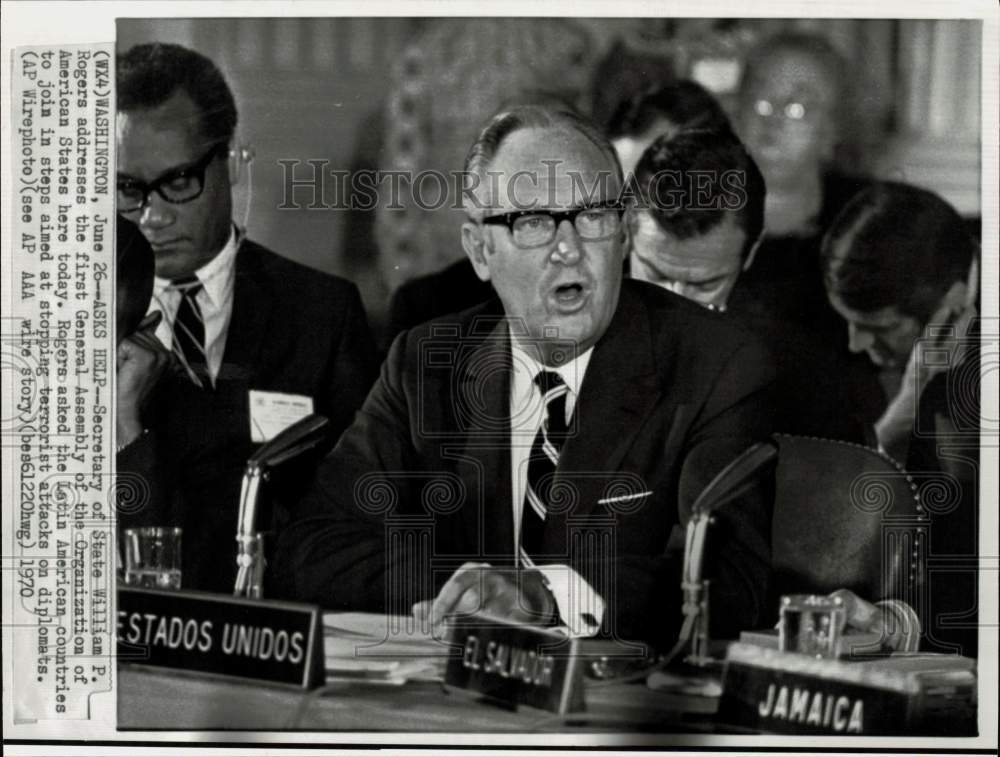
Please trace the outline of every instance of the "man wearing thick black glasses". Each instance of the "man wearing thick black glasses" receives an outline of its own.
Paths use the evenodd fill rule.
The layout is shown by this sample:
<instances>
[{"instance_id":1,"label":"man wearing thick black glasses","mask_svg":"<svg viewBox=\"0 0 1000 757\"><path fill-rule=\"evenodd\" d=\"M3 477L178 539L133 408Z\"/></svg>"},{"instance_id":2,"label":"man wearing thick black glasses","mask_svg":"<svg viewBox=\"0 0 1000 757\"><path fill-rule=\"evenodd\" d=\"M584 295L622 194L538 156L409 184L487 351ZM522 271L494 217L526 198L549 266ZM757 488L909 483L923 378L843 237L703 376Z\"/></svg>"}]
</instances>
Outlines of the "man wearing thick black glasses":
<instances>
[{"instance_id":1,"label":"man wearing thick black glasses","mask_svg":"<svg viewBox=\"0 0 1000 757\"><path fill-rule=\"evenodd\" d=\"M610 145L596 128L571 113L524 106L498 115L481 132L466 161L466 211L461 241L479 277L492 283L499 299L458 314L432 321L399 335L358 417L324 463L281 552L292 564L297 596L333 607L408 612L437 625L449 612L484 612L528 623L565 625L574 634L632 637L665 645L675 640L681 615L676 529L688 520L693 499L729 461L770 432L768 360L750 335L736 331L726 318L649 283L621 280L629 232L621 217L622 170ZM711 566L714 632L725 635L766 624L769 552L767 496L751 485L744 496L717 511Z\"/></svg>"},{"instance_id":2,"label":"man wearing thick black glasses","mask_svg":"<svg viewBox=\"0 0 1000 757\"><path fill-rule=\"evenodd\" d=\"M144 444L155 443L176 485L171 493L153 492L151 505L121 518L126 523L183 527L183 586L231 592L235 573L235 534L241 471L256 445L279 431L275 402L292 403L298 413L318 412L331 418L332 443L350 421L375 375L373 346L357 289L350 283L294 263L247 239L233 220L232 186L249 153L234 144L238 110L221 72L204 56L174 44L137 45L118 58L117 211L139 227L154 251L156 275L151 310L163 313L155 332L176 367L150 391L155 376L123 366L119 373L117 419L120 468L128 469L130 456L139 457Z\"/></svg>"}]
</instances>

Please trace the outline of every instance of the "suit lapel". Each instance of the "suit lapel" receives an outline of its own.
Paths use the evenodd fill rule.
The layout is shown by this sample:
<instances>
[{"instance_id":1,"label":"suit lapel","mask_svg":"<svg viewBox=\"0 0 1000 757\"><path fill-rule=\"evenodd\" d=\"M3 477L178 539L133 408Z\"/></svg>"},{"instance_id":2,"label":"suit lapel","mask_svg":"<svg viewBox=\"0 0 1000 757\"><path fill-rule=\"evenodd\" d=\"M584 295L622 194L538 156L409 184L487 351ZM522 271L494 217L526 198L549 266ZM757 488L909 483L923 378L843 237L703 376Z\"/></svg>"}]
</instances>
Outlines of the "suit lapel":
<instances>
[{"instance_id":1,"label":"suit lapel","mask_svg":"<svg viewBox=\"0 0 1000 757\"><path fill-rule=\"evenodd\" d=\"M268 339L278 344L280 337L272 333L268 334L271 313L274 306L274 295L265 273L260 267L259 261L253 254L252 243L244 241L241 245L236 258L232 315L228 329L223 362L223 373L228 374L239 373L251 383L259 375L261 349Z\"/></svg>"},{"instance_id":2,"label":"suit lapel","mask_svg":"<svg viewBox=\"0 0 1000 757\"><path fill-rule=\"evenodd\" d=\"M508 330L505 319L489 320L485 337L468 355L461 356L462 363L457 387L458 401L454 409L463 440L460 468L468 496L467 502L477 510L464 514L463 526L468 544L475 545L473 559L487 559L494 564L510 563L513 559L513 530L511 501L510 412L511 360Z\"/></svg>"},{"instance_id":3,"label":"suit lapel","mask_svg":"<svg viewBox=\"0 0 1000 757\"><path fill-rule=\"evenodd\" d=\"M660 400L661 388L657 378L648 315L639 299L623 287L617 309L608 330L595 347L580 392L571 421L571 433L561 452L556 481L573 487L575 506L548 521L546 531L547 552L563 554L567 545L566 517L586 515L594 511L600 499L623 491L608 491L608 484L616 481L614 476L640 429ZM635 487L626 485L627 492Z\"/></svg>"}]
</instances>

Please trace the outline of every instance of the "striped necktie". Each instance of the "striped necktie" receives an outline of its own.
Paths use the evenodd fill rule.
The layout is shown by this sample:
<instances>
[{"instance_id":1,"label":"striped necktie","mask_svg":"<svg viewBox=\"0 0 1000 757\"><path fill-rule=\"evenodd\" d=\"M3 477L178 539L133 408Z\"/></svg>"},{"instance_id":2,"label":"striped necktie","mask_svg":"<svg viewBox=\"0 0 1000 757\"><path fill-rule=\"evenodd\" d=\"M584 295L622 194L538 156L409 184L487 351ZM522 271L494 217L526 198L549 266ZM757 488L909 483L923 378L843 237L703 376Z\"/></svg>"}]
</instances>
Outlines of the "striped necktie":
<instances>
[{"instance_id":1,"label":"striped necktie","mask_svg":"<svg viewBox=\"0 0 1000 757\"><path fill-rule=\"evenodd\" d=\"M181 363L192 382L201 388L210 387L205 344L205 327L201 310L196 300L196 295L204 288L196 276L192 275L171 282L172 286L181 293L182 297L172 326L173 332L173 351Z\"/></svg>"},{"instance_id":2,"label":"striped necktie","mask_svg":"<svg viewBox=\"0 0 1000 757\"><path fill-rule=\"evenodd\" d=\"M521 518L521 533L519 553L519 561L522 567L534 567L534 557L542 554L547 510L554 476L558 463L560 451L567 435L566 406L568 388L558 373L540 370L534 381L541 391L546 408L546 416L534 440L530 454L527 473L527 484Z\"/></svg>"}]
</instances>

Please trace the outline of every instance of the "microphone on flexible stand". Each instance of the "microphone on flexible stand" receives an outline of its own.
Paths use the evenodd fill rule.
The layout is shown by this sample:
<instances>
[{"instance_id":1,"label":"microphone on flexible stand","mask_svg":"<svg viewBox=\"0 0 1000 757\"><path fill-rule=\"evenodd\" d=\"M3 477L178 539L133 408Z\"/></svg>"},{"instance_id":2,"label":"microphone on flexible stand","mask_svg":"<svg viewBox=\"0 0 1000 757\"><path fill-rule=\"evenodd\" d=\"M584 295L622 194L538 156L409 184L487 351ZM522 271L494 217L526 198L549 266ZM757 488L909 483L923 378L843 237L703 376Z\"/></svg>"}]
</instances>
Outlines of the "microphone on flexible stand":
<instances>
[{"instance_id":1,"label":"microphone on flexible stand","mask_svg":"<svg viewBox=\"0 0 1000 757\"><path fill-rule=\"evenodd\" d=\"M693 665L705 665L709 660L709 581L702 578L704 553L709 527L714 521L712 514L715 510L744 495L753 487L760 472L777 461L778 447L774 441L756 443L731 462L705 487L692 506L692 514L686 529L682 582L684 619L677 643L662 662L663 666L669 664L683 648L690 643L690 651L685 660Z\"/></svg>"},{"instance_id":2,"label":"microphone on flexible stand","mask_svg":"<svg viewBox=\"0 0 1000 757\"><path fill-rule=\"evenodd\" d=\"M236 538L238 548L236 560L238 568L234 589L234 596L261 598L265 563L262 546L262 533L257 531L257 516L260 485L269 478L271 471L284 463L312 450L325 441L330 423L324 416L310 415L292 425L264 444L248 459L242 482Z\"/></svg>"}]
</instances>

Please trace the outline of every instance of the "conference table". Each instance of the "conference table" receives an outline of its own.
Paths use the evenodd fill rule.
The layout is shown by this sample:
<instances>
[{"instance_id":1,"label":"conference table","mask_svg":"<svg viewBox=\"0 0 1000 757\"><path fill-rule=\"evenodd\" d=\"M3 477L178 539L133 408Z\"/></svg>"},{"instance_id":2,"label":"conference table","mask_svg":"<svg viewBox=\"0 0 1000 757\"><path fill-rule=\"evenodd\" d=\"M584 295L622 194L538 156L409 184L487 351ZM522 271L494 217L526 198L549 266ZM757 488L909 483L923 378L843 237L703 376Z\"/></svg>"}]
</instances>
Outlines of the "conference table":
<instances>
[{"instance_id":1,"label":"conference table","mask_svg":"<svg viewBox=\"0 0 1000 757\"><path fill-rule=\"evenodd\" d=\"M342 672L364 664L357 640L381 637L384 621L373 615L325 613L326 686L311 691L289 686L123 663L118 666L118 728L125 730L185 730L467 732L583 733L602 732L672 733L717 731L721 728L712 718L717 710L722 664L671 678L676 685L668 691L648 688L644 674L634 675L635 667L642 668L641 660L605 679L583 676L585 711L562 715L522 705L515 709L470 691L443 685L446 657L430 658L421 673L394 680ZM428 636L410 636L387 645L388 653L411 654L435 643Z\"/></svg>"},{"instance_id":2,"label":"conference table","mask_svg":"<svg viewBox=\"0 0 1000 757\"><path fill-rule=\"evenodd\" d=\"M641 683L593 686L586 692L587 712L562 717L526 706L515 711L439 683L414 681L400 686L347 680L327 687L320 695L266 684L223 680L197 674L183 674L124 664L119 669L118 728L124 730L178 730L335 731L589 733L599 732L680 733L702 733L718 730L712 718L717 699L674 695L650 690Z\"/></svg>"},{"instance_id":3,"label":"conference table","mask_svg":"<svg viewBox=\"0 0 1000 757\"><path fill-rule=\"evenodd\" d=\"M793 733L969 736L976 734L976 661L951 655L912 653L867 656L846 662L777 650L773 630L742 635L741 643L711 642L700 657L677 655L669 666L651 666L643 645L589 639L553 641L552 630L540 643L568 644L566 655L550 652L546 660L559 659L576 673L540 685L556 697L521 698L517 705L484 696L483 691L502 692L469 672L518 678L522 667L493 666L500 657L480 657L477 651L504 635L504 642L527 649L523 634L540 632L475 616L469 623L457 618L448 628L428 631L407 616L322 612L321 637L313 634L315 667L308 680L324 683L311 689L261 679L265 664L248 661L224 676L191 670L191 666L153 667L153 657L118 657L118 727L120 731L266 732L291 734L304 732L379 733L388 741L405 738L407 734L536 734L600 736L615 744L647 744L659 734L670 735L671 744L705 738L706 734L737 735L781 731ZM148 597L170 600L174 608L181 595L154 591ZM569 711L561 714L538 708L542 703ZM313 614L313 628L319 629L320 617ZM562 681L576 681L568 690Z\"/></svg>"}]
</instances>

